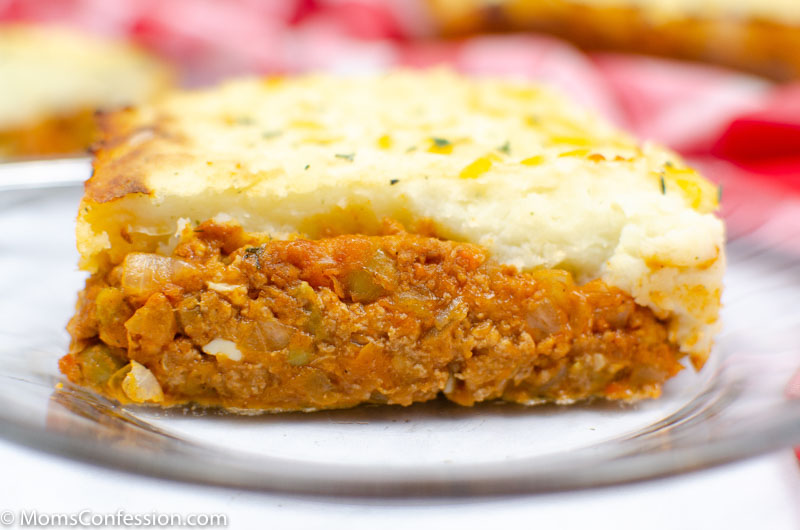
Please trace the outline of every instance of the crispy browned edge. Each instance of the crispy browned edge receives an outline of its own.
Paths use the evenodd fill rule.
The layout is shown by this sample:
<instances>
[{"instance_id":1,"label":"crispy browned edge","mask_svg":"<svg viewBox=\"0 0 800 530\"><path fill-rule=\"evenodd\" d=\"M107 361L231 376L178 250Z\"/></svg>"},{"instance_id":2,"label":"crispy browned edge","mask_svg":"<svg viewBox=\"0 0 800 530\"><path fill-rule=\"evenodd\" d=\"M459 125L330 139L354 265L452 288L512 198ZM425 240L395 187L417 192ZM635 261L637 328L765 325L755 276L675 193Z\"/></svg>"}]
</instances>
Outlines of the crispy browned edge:
<instances>
[{"instance_id":1,"label":"crispy browned edge","mask_svg":"<svg viewBox=\"0 0 800 530\"><path fill-rule=\"evenodd\" d=\"M109 202L130 194L150 194L151 190L146 186L146 179L149 168L141 161L152 144L152 137L140 142L130 142L130 137L138 132L150 134L154 127L143 129L137 126L138 111L133 106L121 110L98 114L96 118L101 137L91 148L94 157L92 162L93 170L92 175L85 183L85 200L101 203Z\"/></svg>"},{"instance_id":2,"label":"crispy browned edge","mask_svg":"<svg viewBox=\"0 0 800 530\"><path fill-rule=\"evenodd\" d=\"M480 32L533 30L545 32L568 39L586 49L619 51L643 53L675 58L710 62L740 69L780 80L800 79L800 26L787 25L775 20L766 20L755 17L740 19L684 17L657 22L643 10L632 7L602 7L581 5L565 0L545 2L502 0L484 6L464 7L459 10L446 9L442 0L427 0L441 33L448 36L462 36Z\"/></svg>"}]
</instances>

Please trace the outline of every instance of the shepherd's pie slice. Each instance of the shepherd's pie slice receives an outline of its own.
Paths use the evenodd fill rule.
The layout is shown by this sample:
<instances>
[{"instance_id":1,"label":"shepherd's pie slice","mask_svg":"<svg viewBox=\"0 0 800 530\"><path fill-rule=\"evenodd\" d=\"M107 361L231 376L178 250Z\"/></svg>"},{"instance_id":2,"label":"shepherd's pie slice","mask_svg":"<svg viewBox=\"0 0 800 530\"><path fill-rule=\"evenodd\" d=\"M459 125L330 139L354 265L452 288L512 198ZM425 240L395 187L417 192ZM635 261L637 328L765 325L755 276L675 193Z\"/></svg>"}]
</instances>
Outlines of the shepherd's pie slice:
<instances>
[{"instance_id":1,"label":"shepherd's pie slice","mask_svg":"<svg viewBox=\"0 0 800 530\"><path fill-rule=\"evenodd\" d=\"M237 411L283 411L346 407L366 402L408 405L442 395L462 405L495 398L528 404L601 398L631 400L659 396L662 384L680 370L683 356L702 368L716 331L724 266L724 226L714 214L718 190L669 151L635 141L542 87L505 81L468 80L442 70L421 73L401 72L366 78L315 76L234 81L209 90L177 93L149 106L110 115L78 215L77 236L82 268L91 273L69 327L73 342L60 367L69 379L124 402L218 406Z\"/></svg>"},{"instance_id":2,"label":"shepherd's pie slice","mask_svg":"<svg viewBox=\"0 0 800 530\"><path fill-rule=\"evenodd\" d=\"M97 132L94 117L94 111L112 109L144 101L168 89L174 80L171 69L162 61L126 42L112 41L65 28L16 24L0 25L0 159L6 158L78 153L86 150L94 140Z\"/></svg>"}]
</instances>

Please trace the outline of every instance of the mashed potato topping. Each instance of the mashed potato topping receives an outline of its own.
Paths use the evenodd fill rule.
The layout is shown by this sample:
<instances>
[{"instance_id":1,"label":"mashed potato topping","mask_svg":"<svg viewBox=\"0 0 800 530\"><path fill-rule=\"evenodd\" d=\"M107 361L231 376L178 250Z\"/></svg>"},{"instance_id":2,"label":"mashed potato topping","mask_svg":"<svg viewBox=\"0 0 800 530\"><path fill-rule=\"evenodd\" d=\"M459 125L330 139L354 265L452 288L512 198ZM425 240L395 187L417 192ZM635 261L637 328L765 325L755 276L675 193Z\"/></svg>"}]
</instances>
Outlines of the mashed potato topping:
<instances>
[{"instance_id":1,"label":"mashed potato topping","mask_svg":"<svg viewBox=\"0 0 800 530\"><path fill-rule=\"evenodd\" d=\"M657 146L641 145L580 108L541 87L507 81L463 79L443 70L423 73L401 72L360 79L317 76L235 81L211 90L176 94L153 105L112 115L106 119L107 139L96 160L94 176L88 181L78 220L78 242L83 268L94 273L118 264L132 251L168 253L174 245L176 227L214 217L233 219L248 232L268 233L274 239L321 237L331 233L377 234L381 219L394 218L411 231L423 221L437 237L476 244L486 249L492 260L524 270L565 269L580 283L598 279L627 293L668 323L670 338L699 368L707 357L716 330L724 266L724 226L713 213L717 205L717 189L688 167L674 154Z\"/></svg>"}]
</instances>

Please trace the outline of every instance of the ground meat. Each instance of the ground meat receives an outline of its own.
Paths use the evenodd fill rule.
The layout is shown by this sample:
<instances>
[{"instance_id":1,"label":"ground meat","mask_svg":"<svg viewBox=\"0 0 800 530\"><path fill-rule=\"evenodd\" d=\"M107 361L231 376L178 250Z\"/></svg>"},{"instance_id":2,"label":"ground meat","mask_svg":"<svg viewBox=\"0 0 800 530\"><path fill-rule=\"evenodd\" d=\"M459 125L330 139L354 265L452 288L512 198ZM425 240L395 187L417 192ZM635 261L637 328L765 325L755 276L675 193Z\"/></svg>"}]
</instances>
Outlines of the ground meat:
<instances>
[{"instance_id":1,"label":"ground meat","mask_svg":"<svg viewBox=\"0 0 800 530\"><path fill-rule=\"evenodd\" d=\"M662 383L681 369L677 348L668 341L665 325L628 295L597 280L578 286L566 270L517 271L514 267L497 264L478 246L407 233L388 222L382 235L342 235L313 240L272 241L263 234L248 234L236 225L208 222L187 231L170 256L131 253L123 263L90 277L69 327L73 340L70 353L61 360L61 370L73 381L125 402L125 396L115 387L128 362L134 361L149 369L163 389L163 405L189 403L245 409L296 410L347 407L366 402L406 405L441 395L463 406L492 398L522 403L567 402L597 397L628 400L658 396Z\"/></svg>"}]
</instances>

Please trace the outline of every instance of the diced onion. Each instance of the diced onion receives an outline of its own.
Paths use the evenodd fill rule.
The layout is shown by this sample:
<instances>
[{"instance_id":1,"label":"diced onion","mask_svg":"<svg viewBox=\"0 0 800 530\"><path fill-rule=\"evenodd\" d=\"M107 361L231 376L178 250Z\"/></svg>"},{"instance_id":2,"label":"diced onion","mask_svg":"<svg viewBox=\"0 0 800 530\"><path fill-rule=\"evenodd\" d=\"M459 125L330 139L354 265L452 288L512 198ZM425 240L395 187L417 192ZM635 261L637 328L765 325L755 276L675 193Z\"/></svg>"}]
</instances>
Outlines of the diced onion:
<instances>
[{"instance_id":1,"label":"diced onion","mask_svg":"<svg viewBox=\"0 0 800 530\"><path fill-rule=\"evenodd\" d=\"M161 386L151 371L141 364L133 360L130 363L130 370L122 381L121 387L125 394L133 401L139 403L148 402L161 402L165 399Z\"/></svg>"},{"instance_id":2,"label":"diced onion","mask_svg":"<svg viewBox=\"0 0 800 530\"><path fill-rule=\"evenodd\" d=\"M226 339L216 338L201 348L203 352L221 358L226 358L232 361L241 361L243 356L241 352L237 347L235 343Z\"/></svg>"},{"instance_id":3,"label":"diced onion","mask_svg":"<svg viewBox=\"0 0 800 530\"><path fill-rule=\"evenodd\" d=\"M176 259L149 253L130 253L124 258L121 282L123 289L127 295L148 295L158 291L180 273L191 268L191 265Z\"/></svg>"},{"instance_id":4,"label":"diced onion","mask_svg":"<svg viewBox=\"0 0 800 530\"><path fill-rule=\"evenodd\" d=\"M439 330L454 322L459 322L468 316L468 307L459 296L451 301L448 305L437 313L435 320L435 327Z\"/></svg>"},{"instance_id":5,"label":"diced onion","mask_svg":"<svg viewBox=\"0 0 800 530\"><path fill-rule=\"evenodd\" d=\"M223 283L207 281L207 286L211 289L218 292L229 292L234 291L242 286Z\"/></svg>"},{"instance_id":6,"label":"diced onion","mask_svg":"<svg viewBox=\"0 0 800 530\"><path fill-rule=\"evenodd\" d=\"M242 325L239 337L240 344L245 348L255 352L267 352L276 351L285 348L289 343L294 330L290 327L282 324L276 320L268 320L264 321L248 322Z\"/></svg>"}]
</instances>

